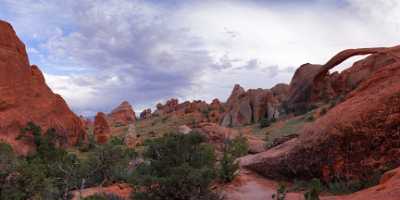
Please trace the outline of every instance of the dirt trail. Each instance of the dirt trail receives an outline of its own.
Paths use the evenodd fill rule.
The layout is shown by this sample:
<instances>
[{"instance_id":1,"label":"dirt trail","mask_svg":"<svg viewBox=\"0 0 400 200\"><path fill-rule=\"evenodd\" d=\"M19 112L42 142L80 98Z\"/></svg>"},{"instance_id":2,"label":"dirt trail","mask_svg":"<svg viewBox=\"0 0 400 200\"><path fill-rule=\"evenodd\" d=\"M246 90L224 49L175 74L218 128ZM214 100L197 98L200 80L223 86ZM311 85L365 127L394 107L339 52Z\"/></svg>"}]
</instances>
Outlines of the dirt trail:
<instances>
[{"instance_id":1,"label":"dirt trail","mask_svg":"<svg viewBox=\"0 0 400 200\"><path fill-rule=\"evenodd\" d=\"M276 191L278 184L276 181L270 180L259 175L251 171L245 169L241 169L240 174L236 177L234 181L224 186L223 193L227 200L273 200L272 196ZM303 195L298 193L288 193L286 200L301 200Z\"/></svg>"}]
</instances>

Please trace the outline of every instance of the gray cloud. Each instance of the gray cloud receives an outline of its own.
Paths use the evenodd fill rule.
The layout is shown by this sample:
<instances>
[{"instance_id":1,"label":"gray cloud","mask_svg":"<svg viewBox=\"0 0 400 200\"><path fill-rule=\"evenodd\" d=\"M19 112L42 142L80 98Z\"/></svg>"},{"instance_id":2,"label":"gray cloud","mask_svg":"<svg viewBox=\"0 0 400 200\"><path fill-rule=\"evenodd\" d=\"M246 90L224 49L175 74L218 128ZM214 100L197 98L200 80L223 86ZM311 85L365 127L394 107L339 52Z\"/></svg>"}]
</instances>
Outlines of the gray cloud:
<instances>
[{"instance_id":1,"label":"gray cloud","mask_svg":"<svg viewBox=\"0 0 400 200\"><path fill-rule=\"evenodd\" d=\"M76 21L77 30L71 33L59 35L50 39L40 47L48 52L47 60L54 66L61 65L68 67L76 67L93 68L97 72L92 75L87 74L73 78L74 83L93 88L100 93L94 96L101 99L96 100L96 104L86 105L86 109L95 110L109 109L110 103L114 105L125 99L140 105L151 103L165 98L178 96L180 90L190 86L199 74L208 67L214 66L207 51L197 46L202 43L199 38L193 37L182 27L176 24L170 12L162 11L150 4L127 1L109 1L100 3L93 1L86 1L77 5L72 5L76 14L72 20ZM100 95L105 94L107 99L112 96L112 100L103 100Z\"/></svg>"},{"instance_id":2,"label":"gray cloud","mask_svg":"<svg viewBox=\"0 0 400 200\"><path fill-rule=\"evenodd\" d=\"M233 84L239 82L248 88L255 87L269 87L278 82L288 82L296 66L305 62L322 63L337 51L347 48L366 46L379 46L391 44L398 40L398 15L399 4L394 0L387 0L393 4L376 1L347 0L339 6L319 0L306 4L291 0L270 5L270 1L199 1L173 1L111 0L107 1L95 0L75 1L51 0L0 0L0 17L12 22L18 33L27 44L32 63L39 64L44 71L49 85L55 91L61 94L77 113L92 114L97 111L109 111L122 100L129 100L137 109L154 105L158 101L173 97L210 99L217 97L224 99L228 96ZM392 19L388 22L384 17Z\"/></svg>"}]
</instances>

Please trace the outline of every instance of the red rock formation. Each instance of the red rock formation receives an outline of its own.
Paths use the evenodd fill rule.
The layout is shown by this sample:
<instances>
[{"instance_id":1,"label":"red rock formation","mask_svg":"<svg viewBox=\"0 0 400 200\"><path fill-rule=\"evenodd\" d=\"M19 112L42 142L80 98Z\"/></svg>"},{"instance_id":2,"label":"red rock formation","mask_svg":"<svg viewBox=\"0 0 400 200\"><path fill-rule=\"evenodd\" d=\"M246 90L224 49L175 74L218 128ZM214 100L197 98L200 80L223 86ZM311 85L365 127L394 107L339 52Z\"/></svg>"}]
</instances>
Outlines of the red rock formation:
<instances>
[{"instance_id":1,"label":"red rock formation","mask_svg":"<svg viewBox=\"0 0 400 200\"><path fill-rule=\"evenodd\" d=\"M343 77L354 77L353 71L358 78L362 65L368 72L362 72L366 77L359 80L355 89L348 93L342 102L334 107L325 114L299 132L299 137L260 154L246 157L241 160L241 165L269 177L278 178L292 177L303 178L319 177L326 181L339 177L345 179L359 179L368 177L378 170L382 170L388 166L399 166L400 146L400 62L400 48L395 47L387 51L372 55L354 64L352 68L343 73Z\"/></svg>"},{"instance_id":2,"label":"red rock formation","mask_svg":"<svg viewBox=\"0 0 400 200\"><path fill-rule=\"evenodd\" d=\"M64 145L73 145L77 143L80 138L85 138L85 131L80 120L68 107L66 103L61 96L54 94L46 84L43 75L37 66L30 66L24 45L19 39L10 24L0 20L0 123L0 139L10 143L18 153L27 153L32 148L32 143L14 140L20 133L20 129L31 121L40 126L45 130L49 128L55 128L60 136L62 136Z\"/></svg>"},{"instance_id":3,"label":"red rock formation","mask_svg":"<svg viewBox=\"0 0 400 200\"><path fill-rule=\"evenodd\" d=\"M178 99L173 99L175 98L168 100L165 105L161 104L162 103L157 104L157 110L155 111L155 115L162 115L166 114L171 113L177 110L178 104L179 104Z\"/></svg>"},{"instance_id":4,"label":"red rock formation","mask_svg":"<svg viewBox=\"0 0 400 200\"><path fill-rule=\"evenodd\" d=\"M98 112L95 118L94 126L94 130L93 132L95 136L96 140L97 143L102 144L107 143L108 140L111 136L111 129L106 116L103 112Z\"/></svg>"},{"instance_id":5,"label":"red rock formation","mask_svg":"<svg viewBox=\"0 0 400 200\"><path fill-rule=\"evenodd\" d=\"M113 109L109 116L113 123L113 124L126 125L133 123L136 121L136 117L132 107L127 101L123 101L117 108Z\"/></svg>"},{"instance_id":6,"label":"red rock formation","mask_svg":"<svg viewBox=\"0 0 400 200\"><path fill-rule=\"evenodd\" d=\"M150 119L152 114L152 112L150 108L143 110L140 114L140 119Z\"/></svg>"},{"instance_id":7,"label":"red rock formation","mask_svg":"<svg viewBox=\"0 0 400 200\"><path fill-rule=\"evenodd\" d=\"M88 188L81 190L76 190L71 192L72 196L72 200L78 200L92 196L98 194L102 194L115 195L121 198L122 199L126 200L130 199L131 194L133 190L128 184L116 184L105 187L96 187Z\"/></svg>"},{"instance_id":8,"label":"red rock formation","mask_svg":"<svg viewBox=\"0 0 400 200\"><path fill-rule=\"evenodd\" d=\"M263 118L266 118L270 120L274 119L278 119L280 116L281 103L286 96L287 92L287 85L283 84L279 84L270 90L266 89L251 89L246 91L239 85L235 85L235 86L225 106L226 112L223 117L221 124L224 126L239 126L254 123L259 121Z\"/></svg>"},{"instance_id":9,"label":"red rock formation","mask_svg":"<svg viewBox=\"0 0 400 200\"><path fill-rule=\"evenodd\" d=\"M325 103L336 99L339 97L344 96L357 87L360 82L366 79L376 71L380 66L390 64L395 62L400 59L393 53L400 48L400 46L388 48L366 48L345 50L339 53L329 60L326 64L322 65L304 64L297 70L290 84L290 89L286 104L289 112L303 112L321 103ZM360 55L366 55L368 54L373 54L359 62L355 63L353 67L340 73L329 74L329 70L342 62L351 56Z\"/></svg>"}]
</instances>

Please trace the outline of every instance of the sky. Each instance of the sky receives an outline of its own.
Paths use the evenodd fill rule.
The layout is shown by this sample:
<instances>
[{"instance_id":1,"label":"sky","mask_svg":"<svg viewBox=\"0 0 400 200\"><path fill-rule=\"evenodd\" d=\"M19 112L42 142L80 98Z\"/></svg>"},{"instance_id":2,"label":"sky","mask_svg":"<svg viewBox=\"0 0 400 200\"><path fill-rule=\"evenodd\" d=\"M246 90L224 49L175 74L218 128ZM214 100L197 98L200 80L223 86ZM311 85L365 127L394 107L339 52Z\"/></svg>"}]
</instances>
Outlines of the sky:
<instances>
[{"instance_id":1,"label":"sky","mask_svg":"<svg viewBox=\"0 0 400 200\"><path fill-rule=\"evenodd\" d=\"M199 99L209 101L216 97L225 102L236 82L246 88L269 88L278 83L289 83L296 68L305 63L322 64L339 51L349 48L384 46L394 46L400 43L400 1L396 0L219 0L106 0L0 0L0 19L10 22L26 45L31 64L37 64L44 73L47 83L53 91L62 95L72 109L78 114L91 116L99 111L108 112L124 100L128 100L138 112L144 108L151 107L170 98L177 98L181 101ZM353 59L342 64L339 69L349 67Z\"/></svg>"}]
</instances>

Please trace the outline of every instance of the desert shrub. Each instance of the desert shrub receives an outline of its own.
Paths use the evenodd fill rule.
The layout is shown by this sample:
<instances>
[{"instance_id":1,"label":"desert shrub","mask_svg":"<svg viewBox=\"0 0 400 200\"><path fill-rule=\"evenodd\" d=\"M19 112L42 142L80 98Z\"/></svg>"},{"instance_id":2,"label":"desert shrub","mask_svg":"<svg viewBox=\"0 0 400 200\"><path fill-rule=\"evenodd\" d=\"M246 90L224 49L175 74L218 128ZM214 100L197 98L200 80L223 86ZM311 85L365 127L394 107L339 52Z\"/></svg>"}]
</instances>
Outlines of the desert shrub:
<instances>
[{"instance_id":1,"label":"desert shrub","mask_svg":"<svg viewBox=\"0 0 400 200\"><path fill-rule=\"evenodd\" d=\"M277 200L285 200L287 192L288 192L287 188L285 184L280 183L277 190L275 194L272 195L272 199Z\"/></svg>"},{"instance_id":2,"label":"desert shrub","mask_svg":"<svg viewBox=\"0 0 400 200\"><path fill-rule=\"evenodd\" d=\"M319 195L322 190L322 185L319 179L312 179L311 182L311 187L305 192L304 196L305 200L319 200Z\"/></svg>"},{"instance_id":3,"label":"desert shrub","mask_svg":"<svg viewBox=\"0 0 400 200\"><path fill-rule=\"evenodd\" d=\"M315 120L315 118L312 114L306 118L307 121L311 122Z\"/></svg>"},{"instance_id":4,"label":"desert shrub","mask_svg":"<svg viewBox=\"0 0 400 200\"><path fill-rule=\"evenodd\" d=\"M347 194L353 193L363 189L371 187L378 184L380 179L381 175L380 173L377 173L368 178L364 178L359 180L346 180L338 178L331 182L327 183L326 182L325 190L331 193L336 195Z\"/></svg>"},{"instance_id":5,"label":"desert shrub","mask_svg":"<svg viewBox=\"0 0 400 200\"><path fill-rule=\"evenodd\" d=\"M209 116L210 110L211 109L207 108L203 110L201 110L201 114L202 113L204 117L208 118Z\"/></svg>"},{"instance_id":6,"label":"desert shrub","mask_svg":"<svg viewBox=\"0 0 400 200\"><path fill-rule=\"evenodd\" d=\"M240 136L231 140L227 140L225 146L226 151L230 154L235 158L237 158L248 154L249 148L248 143L246 138L242 136Z\"/></svg>"},{"instance_id":7,"label":"desert shrub","mask_svg":"<svg viewBox=\"0 0 400 200\"><path fill-rule=\"evenodd\" d=\"M119 181L126 181L130 174L129 166L129 162L136 158L137 154L133 149L128 148L120 143L121 141L118 139L114 139L103 145L98 145L93 151L89 152L87 160L83 160L84 170L86 173L86 181L88 185L96 185L102 183L109 183Z\"/></svg>"},{"instance_id":8,"label":"desert shrub","mask_svg":"<svg viewBox=\"0 0 400 200\"><path fill-rule=\"evenodd\" d=\"M147 142L147 146L144 152L144 162L138 166L130 180L136 189L134 195L134 199L144 199L183 200L190 199L194 200L207 199L211 199L215 198L214 194L210 191L209 186L215 175L214 165L215 161L214 151L212 146L204 143L205 138L197 133L191 133L186 135L176 134L167 135Z\"/></svg>"},{"instance_id":9,"label":"desert shrub","mask_svg":"<svg viewBox=\"0 0 400 200\"><path fill-rule=\"evenodd\" d=\"M41 128L33 123L29 123L22 131L20 139L24 138L28 139L32 138L36 146L36 153L25 157L17 158L12 151L11 146L0 143L0 199L22 199L38 199L42 200L63 199L67 199L69 191L77 189L115 181L126 181L129 174L129 162L137 155L134 151L125 147L118 139L112 140L108 143L104 145L97 145L93 147L92 151L88 152L88 159L79 159L75 154L69 153L63 149L57 147L57 134L54 129L50 129L44 134L41 133ZM28 133L32 134L32 137L28 137Z\"/></svg>"},{"instance_id":10,"label":"desert shrub","mask_svg":"<svg viewBox=\"0 0 400 200\"><path fill-rule=\"evenodd\" d=\"M260 121L260 128L265 128L270 126L271 124L271 122L266 118L262 118Z\"/></svg>"},{"instance_id":11,"label":"desert shrub","mask_svg":"<svg viewBox=\"0 0 400 200\"><path fill-rule=\"evenodd\" d=\"M244 137L240 136L238 137L237 137L232 140L227 140L224 145L223 156L219 164L218 173L218 178L223 182L229 182L233 180L236 176L239 169L239 165L236 159L247 154L249 149L247 141L248 140Z\"/></svg>"},{"instance_id":12,"label":"desert shrub","mask_svg":"<svg viewBox=\"0 0 400 200\"><path fill-rule=\"evenodd\" d=\"M97 144L94 134L90 133L88 133L88 139L87 143L82 143L79 147L79 151L83 152L87 152L92 150L96 148L97 146Z\"/></svg>"},{"instance_id":13,"label":"desert shrub","mask_svg":"<svg viewBox=\"0 0 400 200\"><path fill-rule=\"evenodd\" d=\"M224 151L223 154L222 161L221 159L220 164L218 172L218 178L223 182L230 182L234 179L236 175L238 170L239 170L239 166L238 162L236 162L234 157L229 153L226 151Z\"/></svg>"},{"instance_id":14,"label":"desert shrub","mask_svg":"<svg viewBox=\"0 0 400 200\"><path fill-rule=\"evenodd\" d=\"M15 170L17 163L17 157L12 148L9 144L4 143L0 142L0 185L3 181L3 179L5 179L9 174Z\"/></svg>"},{"instance_id":15,"label":"desert shrub","mask_svg":"<svg viewBox=\"0 0 400 200\"><path fill-rule=\"evenodd\" d=\"M320 112L321 117L322 116L326 114L327 112L327 108L322 108Z\"/></svg>"}]
</instances>

